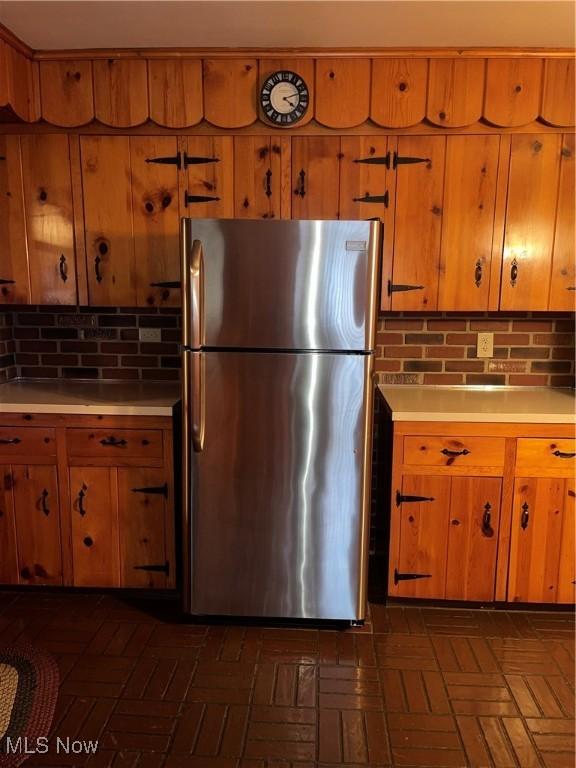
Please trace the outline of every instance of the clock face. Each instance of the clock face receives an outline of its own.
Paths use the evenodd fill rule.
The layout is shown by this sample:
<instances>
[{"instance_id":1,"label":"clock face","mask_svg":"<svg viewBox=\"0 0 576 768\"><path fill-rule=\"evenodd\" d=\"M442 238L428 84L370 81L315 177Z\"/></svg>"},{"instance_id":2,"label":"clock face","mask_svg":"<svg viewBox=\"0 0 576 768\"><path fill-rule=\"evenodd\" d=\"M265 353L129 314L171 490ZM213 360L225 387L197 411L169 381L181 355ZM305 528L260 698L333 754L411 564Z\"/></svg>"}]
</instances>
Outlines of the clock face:
<instances>
[{"instance_id":1,"label":"clock face","mask_svg":"<svg viewBox=\"0 0 576 768\"><path fill-rule=\"evenodd\" d=\"M300 120L307 111L309 103L309 94L307 86L303 79L297 74L291 71L278 71L270 75L263 84L260 95L262 109L268 120L279 126L288 126Z\"/></svg>"}]
</instances>

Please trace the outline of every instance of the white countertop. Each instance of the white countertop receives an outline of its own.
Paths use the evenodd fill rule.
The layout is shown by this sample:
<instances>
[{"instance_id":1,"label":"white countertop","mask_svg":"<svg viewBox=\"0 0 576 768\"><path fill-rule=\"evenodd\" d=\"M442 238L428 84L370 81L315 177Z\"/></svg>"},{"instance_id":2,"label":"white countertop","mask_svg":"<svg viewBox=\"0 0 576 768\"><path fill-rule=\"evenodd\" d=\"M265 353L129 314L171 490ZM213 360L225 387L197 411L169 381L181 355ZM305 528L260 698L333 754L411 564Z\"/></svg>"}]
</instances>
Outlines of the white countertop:
<instances>
[{"instance_id":1,"label":"white countertop","mask_svg":"<svg viewBox=\"0 0 576 768\"><path fill-rule=\"evenodd\" d=\"M505 387L494 388L482 387L416 386L384 386L378 386L386 401L393 421L489 422L508 423L576 423L575 408L575 393L572 389Z\"/></svg>"},{"instance_id":2,"label":"white countertop","mask_svg":"<svg viewBox=\"0 0 576 768\"><path fill-rule=\"evenodd\" d=\"M42 413L65 414L171 416L173 407L180 398L180 384L172 382L164 383L132 381L128 382L102 381L32 380L13 380L0 385L0 413Z\"/></svg>"}]
</instances>

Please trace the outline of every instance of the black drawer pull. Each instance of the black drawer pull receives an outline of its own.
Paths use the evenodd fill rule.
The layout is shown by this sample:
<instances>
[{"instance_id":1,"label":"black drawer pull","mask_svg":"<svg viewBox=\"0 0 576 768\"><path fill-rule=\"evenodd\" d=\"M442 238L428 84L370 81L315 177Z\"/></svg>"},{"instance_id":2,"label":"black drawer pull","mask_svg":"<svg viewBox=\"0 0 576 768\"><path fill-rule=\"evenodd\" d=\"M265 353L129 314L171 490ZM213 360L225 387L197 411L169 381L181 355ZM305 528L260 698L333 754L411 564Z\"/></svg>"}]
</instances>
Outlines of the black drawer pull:
<instances>
[{"instance_id":1,"label":"black drawer pull","mask_svg":"<svg viewBox=\"0 0 576 768\"><path fill-rule=\"evenodd\" d=\"M510 277L510 284L513 288L516 285L518 277L518 265L516 259L511 262Z\"/></svg>"},{"instance_id":2,"label":"black drawer pull","mask_svg":"<svg viewBox=\"0 0 576 768\"><path fill-rule=\"evenodd\" d=\"M50 511L47 505L47 498L49 494L48 493L47 489L43 489L40 499L41 511L47 516L49 515Z\"/></svg>"},{"instance_id":3,"label":"black drawer pull","mask_svg":"<svg viewBox=\"0 0 576 768\"><path fill-rule=\"evenodd\" d=\"M128 442L124 439L118 439L113 436L100 440L100 444L107 447L109 446L116 447L124 447Z\"/></svg>"},{"instance_id":4,"label":"black drawer pull","mask_svg":"<svg viewBox=\"0 0 576 768\"><path fill-rule=\"evenodd\" d=\"M87 486L83 485L78 494L77 500L78 502L78 509L79 513L82 517L86 514L86 510L85 510L83 505L83 501L86 495L86 487Z\"/></svg>"},{"instance_id":5,"label":"black drawer pull","mask_svg":"<svg viewBox=\"0 0 576 768\"><path fill-rule=\"evenodd\" d=\"M522 509L521 516L521 521L520 523L523 530L527 529L529 521L529 505L525 501L521 508Z\"/></svg>"},{"instance_id":6,"label":"black drawer pull","mask_svg":"<svg viewBox=\"0 0 576 768\"><path fill-rule=\"evenodd\" d=\"M494 531L491 525L491 506L489 502L487 502L484 507L484 511L482 521L482 525L481 529L483 535L489 538L493 537Z\"/></svg>"},{"instance_id":7,"label":"black drawer pull","mask_svg":"<svg viewBox=\"0 0 576 768\"><path fill-rule=\"evenodd\" d=\"M0 445L15 445L20 443L22 439L15 437L17 438L0 439Z\"/></svg>"},{"instance_id":8,"label":"black drawer pull","mask_svg":"<svg viewBox=\"0 0 576 768\"><path fill-rule=\"evenodd\" d=\"M456 457L462 455L467 455L471 453L468 449L464 449L460 451L456 451L445 448L441 450L441 454L452 457Z\"/></svg>"},{"instance_id":9,"label":"black drawer pull","mask_svg":"<svg viewBox=\"0 0 576 768\"><path fill-rule=\"evenodd\" d=\"M94 260L94 267L96 279L97 283L101 283L103 278L102 274L100 270L100 264L102 260L100 256L97 255Z\"/></svg>"},{"instance_id":10,"label":"black drawer pull","mask_svg":"<svg viewBox=\"0 0 576 768\"><path fill-rule=\"evenodd\" d=\"M61 254L59 261L59 271L60 277L63 282L66 282L68 278L68 269L65 255Z\"/></svg>"},{"instance_id":11,"label":"black drawer pull","mask_svg":"<svg viewBox=\"0 0 576 768\"><path fill-rule=\"evenodd\" d=\"M168 486L167 481L164 485L160 486L144 487L136 488L132 488L131 491L135 493L153 494L162 495L166 498L168 498Z\"/></svg>"},{"instance_id":12,"label":"black drawer pull","mask_svg":"<svg viewBox=\"0 0 576 768\"><path fill-rule=\"evenodd\" d=\"M480 287L482 282L483 268L481 260L478 260L475 265L475 286Z\"/></svg>"},{"instance_id":13,"label":"black drawer pull","mask_svg":"<svg viewBox=\"0 0 576 768\"><path fill-rule=\"evenodd\" d=\"M570 459L575 457L576 453L572 452L563 452L559 450L553 451L553 455L557 457L562 458Z\"/></svg>"}]
</instances>

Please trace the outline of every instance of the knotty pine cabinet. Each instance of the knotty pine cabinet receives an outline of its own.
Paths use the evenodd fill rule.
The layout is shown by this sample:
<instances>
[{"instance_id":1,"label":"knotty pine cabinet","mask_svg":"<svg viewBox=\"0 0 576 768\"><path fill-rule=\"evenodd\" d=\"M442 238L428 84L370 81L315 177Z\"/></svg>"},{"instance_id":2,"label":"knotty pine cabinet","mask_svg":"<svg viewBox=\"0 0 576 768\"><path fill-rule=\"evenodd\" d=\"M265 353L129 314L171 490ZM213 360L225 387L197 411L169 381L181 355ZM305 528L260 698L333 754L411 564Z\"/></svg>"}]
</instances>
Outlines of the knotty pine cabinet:
<instances>
[{"instance_id":1,"label":"knotty pine cabinet","mask_svg":"<svg viewBox=\"0 0 576 768\"><path fill-rule=\"evenodd\" d=\"M171 419L158 417L101 417L4 414L0 428L0 584L43 584L88 587L171 588L175 586L175 514Z\"/></svg>"},{"instance_id":2,"label":"knotty pine cabinet","mask_svg":"<svg viewBox=\"0 0 576 768\"><path fill-rule=\"evenodd\" d=\"M574 481L575 446L570 425L545 425L456 423L441 425L437 422L393 422L393 447L391 479L388 592L391 597L486 602L500 601L548 603L573 603L575 594Z\"/></svg>"}]
</instances>

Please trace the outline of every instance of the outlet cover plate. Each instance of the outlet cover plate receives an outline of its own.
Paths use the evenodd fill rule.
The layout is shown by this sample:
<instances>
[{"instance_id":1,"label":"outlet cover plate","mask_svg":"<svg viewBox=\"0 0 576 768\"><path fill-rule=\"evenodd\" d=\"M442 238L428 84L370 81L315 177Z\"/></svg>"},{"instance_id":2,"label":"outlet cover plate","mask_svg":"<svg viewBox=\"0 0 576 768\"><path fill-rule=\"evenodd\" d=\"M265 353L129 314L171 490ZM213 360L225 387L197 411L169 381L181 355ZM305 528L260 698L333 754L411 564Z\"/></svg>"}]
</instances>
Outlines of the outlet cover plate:
<instances>
[{"instance_id":1,"label":"outlet cover plate","mask_svg":"<svg viewBox=\"0 0 576 768\"><path fill-rule=\"evenodd\" d=\"M477 358L492 358L494 349L494 334L490 332L486 332L484 333L478 333L477 340Z\"/></svg>"},{"instance_id":2,"label":"outlet cover plate","mask_svg":"<svg viewBox=\"0 0 576 768\"><path fill-rule=\"evenodd\" d=\"M162 342L161 332L161 328L139 328L139 340L142 342Z\"/></svg>"}]
</instances>

